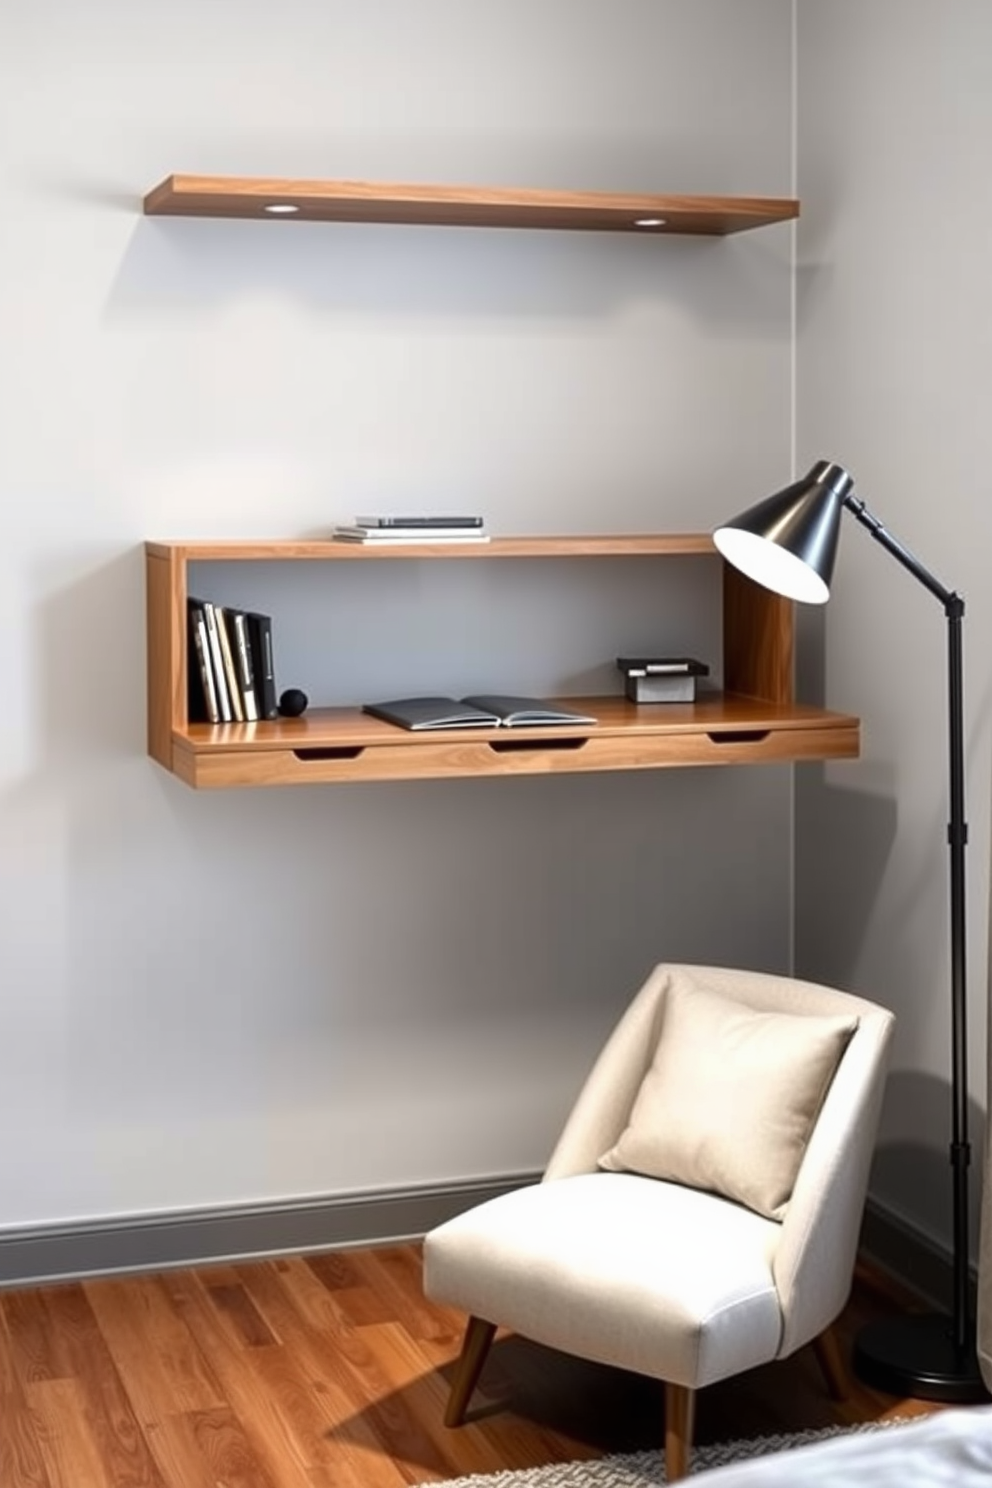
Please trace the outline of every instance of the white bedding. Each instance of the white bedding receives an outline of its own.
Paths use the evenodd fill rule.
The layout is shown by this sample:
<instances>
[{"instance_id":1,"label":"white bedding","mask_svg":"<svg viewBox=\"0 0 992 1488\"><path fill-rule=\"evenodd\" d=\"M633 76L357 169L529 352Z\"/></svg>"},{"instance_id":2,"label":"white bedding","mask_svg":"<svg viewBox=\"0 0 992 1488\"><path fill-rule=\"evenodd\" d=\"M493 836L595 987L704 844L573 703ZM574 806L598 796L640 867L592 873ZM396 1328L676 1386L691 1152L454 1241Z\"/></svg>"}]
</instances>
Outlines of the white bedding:
<instances>
[{"instance_id":1,"label":"white bedding","mask_svg":"<svg viewBox=\"0 0 992 1488\"><path fill-rule=\"evenodd\" d=\"M703 1488L810 1488L910 1488L992 1488L992 1405L946 1410L913 1423L893 1425L877 1431L850 1435L695 1475L688 1481Z\"/></svg>"}]
</instances>

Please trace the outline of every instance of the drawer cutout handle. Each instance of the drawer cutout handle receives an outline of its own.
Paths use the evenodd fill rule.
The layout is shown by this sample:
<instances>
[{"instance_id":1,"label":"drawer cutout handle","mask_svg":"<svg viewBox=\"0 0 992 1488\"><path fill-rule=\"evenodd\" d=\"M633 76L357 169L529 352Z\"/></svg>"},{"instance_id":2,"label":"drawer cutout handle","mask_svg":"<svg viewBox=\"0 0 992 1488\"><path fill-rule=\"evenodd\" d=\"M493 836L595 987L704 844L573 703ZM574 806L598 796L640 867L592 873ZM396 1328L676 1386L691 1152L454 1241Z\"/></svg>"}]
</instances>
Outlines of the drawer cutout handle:
<instances>
[{"instance_id":1,"label":"drawer cutout handle","mask_svg":"<svg viewBox=\"0 0 992 1488\"><path fill-rule=\"evenodd\" d=\"M357 759L364 751L364 746L329 746L294 749L293 753L296 758L304 762L311 761L352 760Z\"/></svg>"},{"instance_id":2,"label":"drawer cutout handle","mask_svg":"<svg viewBox=\"0 0 992 1488\"><path fill-rule=\"evenodd\" d=\"M489 741L488 746L493 752L500 754L547 751L574 751L582 748L588 741L586 737L561 739L519 739L500 741Z\"/></svg>"},{"instance_id":3,"label":"drawer cutout handle","mask_svg":"<svg viewBox=\"0 0 992 1488\"><path fill-rule=\"evenodd\" d=\"M736 730L707 734L707 738L715 745L760 743L769 737L770 730Z\"/></svg>"}]
</instances>

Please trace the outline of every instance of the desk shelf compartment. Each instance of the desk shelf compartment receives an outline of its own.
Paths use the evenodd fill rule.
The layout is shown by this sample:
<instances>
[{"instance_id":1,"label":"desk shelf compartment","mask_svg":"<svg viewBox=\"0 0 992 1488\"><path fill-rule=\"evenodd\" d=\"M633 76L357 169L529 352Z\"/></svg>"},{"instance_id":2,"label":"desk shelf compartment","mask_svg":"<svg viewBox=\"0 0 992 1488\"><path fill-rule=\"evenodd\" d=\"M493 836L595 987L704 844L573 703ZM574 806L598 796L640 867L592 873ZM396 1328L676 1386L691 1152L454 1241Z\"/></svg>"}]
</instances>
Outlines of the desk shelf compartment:
<instances>
[{"instance_id":1,"label":"desk shelf compartment","mask_svg":"<svg viewBox=\"0 0 992 1488\"><path fill-rule=\"evenodd\" d=\"M167 542L146 544L148 631L148 749L153 759L194 788L211 788L652 769L684 766L777 763L857 757L861 743L858 718L795 703L793 693L794 608L723 565L707 534L498 538L477 546L406 545L372 551L332 542ZM363 713L358 706L311 709L301 718L222 726L188 722L186 599L190 564L262 562L381 563L419 560L493 563L508 558L548 561L599 558L668 562L702 557L722 567L722 692L701 694L692 704L635 705L617 695L561 699L598 718L595 727L407 733Z\"/></svg>"}]
</instances>

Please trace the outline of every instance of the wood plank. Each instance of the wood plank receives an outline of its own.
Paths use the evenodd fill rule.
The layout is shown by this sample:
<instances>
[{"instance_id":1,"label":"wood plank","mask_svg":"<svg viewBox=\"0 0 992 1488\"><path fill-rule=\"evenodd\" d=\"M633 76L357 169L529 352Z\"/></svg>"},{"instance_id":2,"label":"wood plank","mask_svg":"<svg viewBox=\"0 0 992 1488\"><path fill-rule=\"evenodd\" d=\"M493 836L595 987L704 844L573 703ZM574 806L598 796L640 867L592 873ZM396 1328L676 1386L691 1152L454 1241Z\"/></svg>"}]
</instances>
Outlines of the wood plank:
<instances>
[{"instance_id":1,"label":"wood plank","mask_svg":"<svg viewBox=\"0 0 992 1488\"><path fill-rule=\"evenodd\" d=\"M722 235L791 220L799 215L799 203L793 199L614 193L344 181L202 176L173 174L145 195L143 206L146 215L271 218L274 205L280 218L351 222L461 226Z\"/></svg>"},{"instance_id":2,"label":"wood plank","mask_svg":"<svg viewBox=\"0 0 992 1488\"><path fill-rule=\"evenodd\" d=\"M42 1288L35 1291L13 1290L0 1295L0 1342L5 1341L6 1349L18 1379L25 1386L39 1381L71 1377L72 1369L63 1338L42 1303L49 1289Z\"/></svg>"},{"instance_id":3,"label":"wood plank","mask_svg":"<svg viewBox=\"0 0 992 1488\"><path fill-rule=\"evenodd\" d=\"M326 1464L330 1457L326 1444L331 1425L321 1378L300 1367L300 1359L293 1349L280 1346L273 1349L259 1350L251 1359L252 1370L270 1398L274 1401L292 1433L296 1453L305 1475ZM342 1465L342 1478L349 1486L360 1483L365 1467L347 1458Z\"/></svg>"},{"instance_id":4,"label":"wood plank","mask_svg":"<svg viewBox=\"0 0 992 1488\"><path fill-rule=\"evenodd\" d=\"M379 1408L380 1383L359 1369L357 1379L353 1358L349 1356L349 1344L357 1332L352 1319L341 1309L342 1290L324 1307L331 1294L319 1286L302 1259L292 1259L278 1267L244 1266L241 1274L258 1307L286 1341L299 1369L319 1400L330 1435L361 1481L361 1474L369 1472L369 1457L375 1457L384 1438ZM392 1488L404 1478L397 1472Z\"/></svg>"},{"instance_id":5,"label":"wood plank","mask_svg":"<svg viewBox=\"0 0 992 1488\"><path fill-rule=\"evenodd\" d=\"M274 1478L265 1470L254 1452L245 1432L233 1411L225 1410L191 1413L183 1422L183 1429L190 1433L201 1457L209 1466L209 1480L212 1488L281 1488L285 1480L282 1476ZM177 1488L188 1488L188 1480L184 1477L175 1479Z\"/></svg>"},{"instance_id":6,"label":"wood plank","mask_svg":"<svg viewBox=\"0 0 992 1488\"><path fill-rule=\"evenodd\" d=\"M334 1263L337 1253L333 1252L308 1258L308 1263L318 1278L337 1299L342 1312L356 1328L395 1321L395 1301L378 1291L372 1284L359 1280L353 1268L349 1265L348 1272L356 1278L348 1284L337 1279L336 1268L333 1272L325 1263ZM457 1328L451 1326L448 1336L452 1336Z\"/></svg>"},{"instance_id":7,"label":"wood plank","mask_svg":"<svg viewBox=\"0 0 992 1488\"><path fill-rule=\"evenodd\" d=\"M14 1350L2 1311L0 1311L0 1485L4 1488L59 1488L46 1469L45 1455L42 1449L43 1421L31 1407L15 1361Z\"/></svg>"},{"instance_id":8,"label":"wood plank","mask_svg":"<svg viewBox=\"0 0 992 1488\"><path fill-rule=\"evenodd\" d=\"M105 1463L112 1488L166 1488L148 1448L147 1441L91 1308L80 1284L46 1289L43 1304L53 1327L57 1330L72 1371L72 1381L79 1390L88 1429L94 1436L101 1462Z\"/></svg>"},{"instance_id":9,"label":"wood plank","mask_svg":"<svg viewBox=\"0 0 992 1488\"><path fill-rule=\"evenodd\" d=\"M27 1388L35 1428L37 1448L44 1463L44 1481L51 1488L117 1488L117 1480L113 1478L111 1464L90 1426L84 1394L77 1379L46 1379ZM0 1479L5 1488L17 1488L21 1480L4 1474ZM0 1462L4 1456L0 1447Z\"/></svg>"},{"instance_id":10,"label":"wood plank","mask_svg":"<svg viewBox=\"0 0 992 1488\"><path fill-rule=\"evenodd\" d=\"M201 1451L195 1435L195 1413L166 1414L162 1412L155 1421L145 1426L149 1448L164 1481L172 1488L217 1488L218 1480L208 1456ZM278 1488L258 1469L252 1476L241 1475L240 1482L254 1488ZM233 1420L229 1409L223 1408L212 1413Z\"/></svg>"},{"instance_id":11,"label":"wood plank","mask_svg":"<svg viewBox=\"0 0 992 1488\"><path fill-rule=\"evenodd\" d=\"M400 1323L364 1328L363 1339L385 1377L418 1419L422 1420L447 1468L436 1474L437 1479L470 1473L485 1474L530 1467L534 1464L536 1450L543 1450L545 1461L555 1462L561 1453L561 1436L536 1421L525 1431L513 1410L512 1395L504 1389L502 1397L484 1379L477 1388L466 1423L454 1432L443 1423L450 1388L451 1368L425 1368L424 1350ZM598 1455L576 1436L569 1438L569 1460L584 1460Z\"/></svg>"},{"instance_id":12,"label":"wood plank","mask_svg":"<svg viewBox=\"0 0 992 1488\"><path fill-rule=\"evenodd\" d=\"M419 1464L424 1471L450 1477L456 1472L489 1473L513 1465L507 1458L499 1456L491 1443L476 1429L469 1428L469 1438L457 1442L456 1461L452 1456L452 1434L442 1421L448 1392L447 1383L438 1370L425 1370L423 1356L401 1323L384 1323L362 1328L362 1340L393 1397L403 1400L408 1412L422 1427L430 1441L429 1461Z\"/></svg>"},{"instance_id":13,"label":"wood plank","mask_svg":"<svg viewBox=\"0 0 992 1488\"><path fill-rule=\"evenodd\" d=\"M389 1303L395 1319L411 1337L419 1341L443 1341L460 1344L465 1320L459 1318L456 1327L452 1329L449 1315L440 1314L422 1293L422 1267L419 1257L406 1247L383 1247L367 1250L354 1258L354 1263L366 1284ZM321 1273L320 1258L312 1258L306 1263L319 1279Z\"/></svg>"},{"instance_id":14,"label":"wood plank","mask_svg":"<svg viewBox=\"0 0 992 1488\"><path fill-rule=\"evenodd\" d=\"M187 714L185 691L181 700L182 708L177 708L180 669L185 680L185 673L176 651L175 618L179 609L174 589L176 564L172 556L147 553L146 576L147 723L148 753L167 769L172 767L172 730L185 721ZM185 644L179 646L182 654L185 650ZM181 611L185 615L185 602Z\"/></svg>"},{"instance_id":15,"label":"wood plank","mask_svg":"<svg viewBox=\"0 0 992 1488\"><path fill-rule=\"evenodd\" d=\"M136 1278L130 1277L85 1282L82 1287L97 1322L102 1337L123 1381L135 1410L144 1425L157 1423L166 1415L213 1409L224 1405L224 1398L214 1374L182 1320L178 1317L158 1276Z\"/></svg>"},{"instance_id":16,"label":"wood plank","mask_svg":"<svg viewBox=\"0 0 992 1488\"><path fill-rule=\"evenodd\" d=\"M401 1394L390 1389L388 1378L382 1373L365 1339L369 1329L356 1327L342 1314L339 1304L340 1294L326 1291L309 1268L302 1264L291 1267L278 1278L279 1290L300 1317L306 1316L321 1344L311 1355L316 1366L326 1372L329 1368L343 1395L352 1402L348 1416L336 1420L335 1439L364 1445L370 1435L373 1443L389 1438L391 1456L402 1481L414 1482L436 1476L450 1476L449 1460L437 1450L428 1431ZM269 1278L257 1278L267 1287L268 1307L282 1306ZM307 1347L305 1335L298 1333L295 1347ZM284 1326L292 1328L290 1316L283 1312Z\"/></svg>"},{"instance_id":17,"label":"wood plank","mask_svg":"<svg viewBox=\"0 0 992 1488\"><path fill-rule=\"evenodd\" d=\"M212 1302L225 1317L245 1347L256 1348L275 1344L280 1341L259 1312L242 1283L219 1284L212 1280L206 1287L207 1294Z\"/></svg>"},{"instance_id":18,"label":"wood plank","mask_svg":"<svg viewBox=\"0 0 992 1488\"><path fill-rule=\"evenodd\" d=\"M208 1296L208 1273L175 1272L163 1279L171 1301L203 1352L211 1361L228 1403L264 1473L275 1480L281 1488L306 1488L306 1459L291 1422L279 1403L274 1399L257 1372L255 1351L242 1347L240 1338L229 1322L214 1306Z\"/></svg>"},{"instance_id":19,"label":"wood plank","mask_svg":"<svg viewBox=\"0 0 992 1488\"><path fill-rule=\"evenodd\" d=\"M313 1488L313 1470L325 1465L320 1459L327 1443L337 1443L330 1457L340 1475L341 1488L399 1488L404 1479L391 1471L389 1461L381 1461L376 1437L366 1430L364 1439L340 1441L337 1426L360 1414L362 1402L355 1394L350 1376L342 1389L342 1369L333 1354L321 1354L318 1365L308 1345L308 1330L292 1317L289 1300L281 1301L271 1282L275 1272L264 1262L253 1273L251 1295L256 1306L278 1336L288 1339L293 1347L293 1369L287 1369L287 1348L277 1350L241 1347L208 1298L206 1287L196 1275L176 1274L168 1279L169 1291L204 1350L212 1358L232 1409L263 1468L284 1488Z\"/></svg>"},{"instance_id":20,"label":"wood plank","mask_svg":"<svg viewBox=\"0 0 992 1488\"><path fill-rule=\"evenodd\" d=\"M279 539L237 540L147 541L145 547L150 558L185 564L189 562L330 561L350 562L431 560L558 559L613 557L716 556L716 549L709 533L681 534L625 534L492 537L488 543L405 543L371 548L344 541Z\"/></svg>"},{"instance_id":21,"label":"wood plank","mask_svg":"<svg viewBox=\"0 0 992 1488\"><path fill-rule=\"evenodd\" d=\"M364 1285L360 1262L362 1251L334 1250L305 1257L305 1262L316 1274L324 1287L331 1292L342 1291L350 1293ZM275 1263L278 1272L288 1272L291 1264L288 1260L281 1260Z\"/></svg>"},{"instance_id":22,"label":"wood plank","mask_svg":"<svg viewBox=\"0 0 992 1488\"><path fill-rule=\"evenodd\" d=\"M794 604L750 580L730 565L725 565L723 572L723 642L725 686L731 692L782 704L790 704L794 696L795 637Z\"/></svg>"},{"instance_id":23,"label":"wood plank","mask_svg":"<svg viewBox=\"0 0 992 1488\"><path fill-rule=\"evenodd\" d=\"M383 1294L370 1283L361 1262L362 1252L350 1251L330 1251L301 1258L327 1291L335 1296L342 1315L347 1317L352 1326L359 1327L394 1321L396 1316L395 1298ZM457 1323L452 1321L447 1336L454 1336L457 1331ZM287 1273L291 1267L286 1263Z\"/></svg>"}]
</instances>

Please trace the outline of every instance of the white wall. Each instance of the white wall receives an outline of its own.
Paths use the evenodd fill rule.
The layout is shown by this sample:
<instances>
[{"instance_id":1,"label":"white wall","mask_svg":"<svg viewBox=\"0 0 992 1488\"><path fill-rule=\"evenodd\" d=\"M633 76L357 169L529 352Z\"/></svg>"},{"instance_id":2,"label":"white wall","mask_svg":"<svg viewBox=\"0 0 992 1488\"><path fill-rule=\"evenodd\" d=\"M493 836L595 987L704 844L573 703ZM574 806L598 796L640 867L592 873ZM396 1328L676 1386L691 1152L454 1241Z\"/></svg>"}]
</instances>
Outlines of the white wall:
<instances>
[{"instance_id":1,"label":"white wall","mask_svg":"<svg viewBox=\"0 0 992 1488\"><path fill-rule=\"evenodd\" d=\"M870 509L947 585L965 596L965 679L967 768L971 1133L980 1152L985 1094L986 910L988 875L992 592L989 587L992 364L992 199L987 188L992 140L992 10L984 0L835 0L829 5L799 0L798 157L803 216L798 238L798 469L823 453L849 466ZM863 717L863 758L856 769L800 770L797 806L797 966L806 973L853 986L891 1006L899 1016L895 1052L872 1188L879 1202L941 1242L950 1230L950 1050L945 623L942 607L851 520L844 532L834 594L824 626L810 624L807 684ZM972 1171L976 1200L981 1176L977 1160Z\"/></svg>"},{"instance_id":2,"label":"white wall","mask_svg":"<svg viewBox=\"0 0 992 1488\"><path fill-rule=\"evenodd\" d=\"M0 745L0 1131L0 1226L442 1181L537 1167L604 1031L656 959L712 959L785 970L790 952L790 772L772 769L192 794L144 756L143 539L297 534L368 507L480 508L494 531L701 530L725 514L730 475L758 494L776 481L790 454L790 228L776 228L719 243L575 235L143 219L140 197L170 171L784 195L792 190L790 0L521 0L365 0L255 0L14 0L0 9L0 595L7 681ZM362 619L322 621L323 645L283 652L283 683L331 688L329 657L349 655ZM493 663L515 677L559 623L551 588L530 633L516 634L501 596L489 624ZM585 665L614 655L605 626Z\"/></svg>"}]
</instances>

